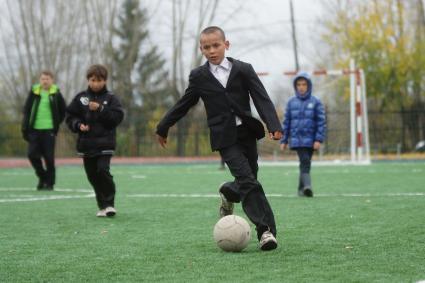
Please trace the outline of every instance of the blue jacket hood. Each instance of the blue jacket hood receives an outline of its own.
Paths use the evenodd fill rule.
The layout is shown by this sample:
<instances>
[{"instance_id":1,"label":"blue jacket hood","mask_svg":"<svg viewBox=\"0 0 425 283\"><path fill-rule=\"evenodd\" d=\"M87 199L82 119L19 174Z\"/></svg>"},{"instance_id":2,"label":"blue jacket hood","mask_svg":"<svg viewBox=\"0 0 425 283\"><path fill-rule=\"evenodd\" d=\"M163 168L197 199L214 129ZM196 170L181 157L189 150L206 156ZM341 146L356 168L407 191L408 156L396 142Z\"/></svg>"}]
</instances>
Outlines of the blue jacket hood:
<instances>
[{"instance_id":1,"label":"blue jacket hood","mask_svg":"<svg viewBox=\"0 0 425 283\"><path fill-rule=\"evenodd\" d=\"M293 86L297 97L304 100L309 98L311 96L312 92L312 83L310 75L306 72L301 71L297 73L293 80ZM303 78L307 80L308 88L307 92L302 96L299 94L296 88L296 81L301 78Z\"/></svg>"}]
</instances>

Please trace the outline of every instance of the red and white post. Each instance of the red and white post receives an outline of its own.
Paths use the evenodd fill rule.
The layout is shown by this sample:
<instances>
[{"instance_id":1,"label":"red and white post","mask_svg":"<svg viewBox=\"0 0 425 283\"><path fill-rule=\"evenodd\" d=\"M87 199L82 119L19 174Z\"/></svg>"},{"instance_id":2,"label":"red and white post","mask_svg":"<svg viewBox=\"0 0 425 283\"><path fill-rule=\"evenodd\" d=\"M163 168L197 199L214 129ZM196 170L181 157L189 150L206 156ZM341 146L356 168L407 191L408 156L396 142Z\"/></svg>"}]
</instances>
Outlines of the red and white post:
<instances>
[{"instance_id":1,"label":"red and white post","mask_svg":"<svg viewBox=\"0 0 425 283\"><path fill-rule=\"evenodd\" d=\"M355 96L356 88L355 79L356 81L355 70L355 66L354 59L350 59L350 67L349 71L350 75L350 145L351 161L354 162L356 161L356 129L355 108L355 101L356 97Z\"/></svg>"},{"instance_id":2,"label":"red and white post","mask_svg":"<svg viewBox=\"0 0 425 283\"><path fill-rule=\"evenodd\" d=\"M328 70L324 69L316 70L309 72L314 76L350 76L350 147L351 163L361 163L366 164L370 163L370 148L368 126L366 91L365 75L362 69L358 69L356 68L354 59L350 59L349 69L333 70ZM298 73L295 71L286 71L282 73L287 76L293 76ZM268 71L267 72L258 73L258 75L263 76L269 75Z\"/></svg>"},{"instance_id":3,"label":"red and white post","mask_svg":"<svg viewBox=\"0 0 425 283\"><path fill-rule=\"evenodd\" d=\"M368 113L367 102L366 83L364 71L361 69L359 70L360 74L362 95L362 108L363 116L362 114L364 125L364 144L365 152L364 161L370 163L370 143L369 134Z\"/></svg>"},{"instance_id":4,"label":"red and white post","mask_svg":"<svg viewBox=\"0 0 425 283\"><path fill-rule=\"evenodd\" d=\"M357 131L356 135L357 139L357 155L358 161L362 161L364 159L363 154L363 132L362 117L363 113L362 106L362 97L361 84L360 71L356 69L356 121Z\"/></svg>"}]
</instances>

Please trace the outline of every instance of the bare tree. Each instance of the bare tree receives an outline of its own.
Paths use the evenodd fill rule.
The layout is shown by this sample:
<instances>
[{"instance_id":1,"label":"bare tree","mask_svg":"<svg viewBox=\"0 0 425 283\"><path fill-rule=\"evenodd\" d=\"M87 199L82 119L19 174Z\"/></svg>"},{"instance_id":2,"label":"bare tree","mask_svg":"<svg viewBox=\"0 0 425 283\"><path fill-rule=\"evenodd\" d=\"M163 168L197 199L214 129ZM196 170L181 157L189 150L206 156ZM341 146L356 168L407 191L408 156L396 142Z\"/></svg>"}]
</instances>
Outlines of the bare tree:
<instances>
[{"instance_id":1,"label":"bare tree","mask_svg":"<svg viewBox=\"0 0 425 283\"><path fill-rule=\"evenodd\" d=\"M197 37L203 27L210 24L214 20L220 0L206 0L194 1L188 0L186 1L172 0L172 50L171 84L173 100L176 101L182 96L187 84L187 64L185 64L184 58L188 58L187 54L184 54L185 42L188 33L192 34L191 38L194 39L194 45L192 49L192 62L189 66L193 67L196 63L200 63L202 58L199 54ZM177 126L177 155L181 156L185 155L185 135L188 129L187 120L186 119L179 122ZM196 14L198 22L195 30L189 28L188 23L189 15L194 16L194 5L199 5Z\"/></svg>"},{"instance_id":2,"label":"bare tree","mask_svg":"<svg viewBox=\"0 0 425 283\"><path fill-rule=\"evenodd\" d=\"M0 93L10 104L11 113L19 113L26 95L32 83L36 80L41 69L52 69L57 75L59 84L66 97L71 97L76 91L84 86L84 73L89 63L96 62L109 63L105 51L106 47L111 45L111 28L116 9L117 0L106 1L94 0L59 1L49 0L6 0L7 13L0 20L2 31L0 37L0 46L4 51L5 56L1 58L0 71L1 86L4 90ZM81 17L75 15L85 15Z\"/></svg>"}]
</instances>

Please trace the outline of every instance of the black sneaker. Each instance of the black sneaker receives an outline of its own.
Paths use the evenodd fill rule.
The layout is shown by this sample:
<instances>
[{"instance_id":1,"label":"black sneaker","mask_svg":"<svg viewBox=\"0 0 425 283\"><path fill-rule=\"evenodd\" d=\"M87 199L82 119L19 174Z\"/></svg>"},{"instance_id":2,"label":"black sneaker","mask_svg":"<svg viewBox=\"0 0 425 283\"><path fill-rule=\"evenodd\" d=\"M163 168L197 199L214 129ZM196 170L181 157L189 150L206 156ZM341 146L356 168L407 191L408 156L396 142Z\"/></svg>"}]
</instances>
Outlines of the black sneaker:
<instances>
[{"instance_id":1,"label":"black sneaker","mask_svg":"<svg viewBox=\"0 0 425 283\"><path fill-rule=\"evenodd\" d=\"M42 180L40 180L37 185L36 189L39 190L43 190L44 189L46 185L45 184Z\"/></svg>"},{"instance_id":2,"label":"black sneaker","mask_svg":"<svg viewBox=\"0 0 425 283\"><path fill-rule=\"evenodd\" d=\"M313 192L311 188L312 187L305 187L303 190L303 192L304 196L309 197L313 197Z\"/></svg>"},{"instance_id":3,"label":"black sneaker","mask_svg":"<svg viewBox=\"0 0 425 283\"><path fill-rule=\"evenodd\" d=\"M45 185L45 187L41 190L49 191L53 191L54 190L53 185Z\"/></svg>"}]
</instances>

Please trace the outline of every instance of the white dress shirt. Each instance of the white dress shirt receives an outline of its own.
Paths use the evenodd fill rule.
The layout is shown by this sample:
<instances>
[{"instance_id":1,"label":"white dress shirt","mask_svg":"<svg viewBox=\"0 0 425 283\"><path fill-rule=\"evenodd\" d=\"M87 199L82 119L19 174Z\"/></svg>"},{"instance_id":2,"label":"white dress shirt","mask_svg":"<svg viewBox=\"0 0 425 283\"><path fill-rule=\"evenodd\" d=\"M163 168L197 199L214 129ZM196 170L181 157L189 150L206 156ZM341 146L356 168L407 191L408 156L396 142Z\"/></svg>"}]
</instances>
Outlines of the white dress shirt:
<instances>
[{"instance_id":1,"label":"white dress shirt","mask_svg":"<svg viewBox=\"0 0 425 283\"><path fill-rule=\"evenodd\" d=\"M219 65L214 65L216 64L209 63L209 68L211 72L214 76L221 84L224 88L226 88L228 80L232 67L232 63L225 57ZM235 117L236 121L236 125L238 126L242 124L242 123L241 119L237 116Z\"/></svg>"}]
</instances>

